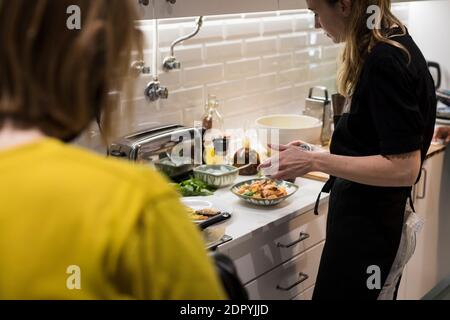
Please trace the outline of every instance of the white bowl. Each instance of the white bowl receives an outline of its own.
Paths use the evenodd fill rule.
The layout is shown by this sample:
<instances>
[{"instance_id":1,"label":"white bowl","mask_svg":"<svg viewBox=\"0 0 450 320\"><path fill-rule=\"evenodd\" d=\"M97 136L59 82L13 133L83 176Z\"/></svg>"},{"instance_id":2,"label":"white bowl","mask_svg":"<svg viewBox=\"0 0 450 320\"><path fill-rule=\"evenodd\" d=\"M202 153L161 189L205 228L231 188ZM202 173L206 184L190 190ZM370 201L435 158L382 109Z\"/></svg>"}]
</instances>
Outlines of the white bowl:
<instances>
[{"instance_id":1,"label":"white bowl","mask_svg":"<svg viewBox=\"0 0 450 320\"><path fill-rule=\"evenodd\" d=\"M319 120L313 117L303 115L289 114L278 114L276 115L272 115L261 117L256 120L256 127L259 129L265 129L268 131L266 137L261 137L266 139L268 143L278 144L277 141L272 141L271 137L277 137L272 130L277 130L279 134L279 144L287 144L293 141L298 140L313 144L320 144L320 139L322 128L322 122Z\"/></svg>"}]
</instances>

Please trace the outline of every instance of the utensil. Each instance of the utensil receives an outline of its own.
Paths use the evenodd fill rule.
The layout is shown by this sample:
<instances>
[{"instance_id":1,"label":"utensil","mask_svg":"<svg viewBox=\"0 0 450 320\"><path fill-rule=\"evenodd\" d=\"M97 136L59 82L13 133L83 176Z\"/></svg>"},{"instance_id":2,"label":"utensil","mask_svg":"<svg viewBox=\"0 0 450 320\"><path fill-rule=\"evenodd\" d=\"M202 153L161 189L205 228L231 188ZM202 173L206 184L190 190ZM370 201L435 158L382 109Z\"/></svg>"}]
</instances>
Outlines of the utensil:
<instances>
[{"instance_id":1,"label":"utensil","mask_svg":"<svg viewBox=\"0 0 450 320\"><path fill-rule=\"evenodd\" d=\"M231 214L227 212L223 212L209 219L198 224L199 228L203 231L204 230L207 228L219 223L227 220L231 218Z\"/></svg>"},{"instance_id":2,"label":"utensil","mask_svg":"<svg viewBox=\"0 0 450 320\"><path fill-rule=\"evenodd\" d=\"M230 191L238 197L247 202L254 205L263 206L273 206L278 204L282 202L290 197L297 192L299 188L296 184L286 181L270 179L262 178L256 178L258 179L253 179L245 181L238 183L231 187ZM285 196L274 199L256 199L250 196L246 196L238 193L239 188L246 184L252 184L256 182L262 180L269 180L273 181L280 187L284 187L288 194Z\"/></svg>"}]
</instances>

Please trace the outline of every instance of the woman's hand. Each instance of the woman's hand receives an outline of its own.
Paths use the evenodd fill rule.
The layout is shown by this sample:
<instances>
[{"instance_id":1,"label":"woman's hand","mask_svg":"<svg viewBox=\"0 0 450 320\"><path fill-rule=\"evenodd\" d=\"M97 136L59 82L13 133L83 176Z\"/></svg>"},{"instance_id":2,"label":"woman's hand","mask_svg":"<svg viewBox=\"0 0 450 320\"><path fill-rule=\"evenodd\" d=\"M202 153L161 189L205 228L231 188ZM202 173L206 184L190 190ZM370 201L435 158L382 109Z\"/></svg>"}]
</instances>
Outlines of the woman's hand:
<instances>
[{"instance_id":1,"label":"woman's hand","mask_svg":"<svg viewBox=\"0 0 450 320\"><path fill-rule=\"evenodd\" d=\"M312 152L327 152L326 150L322 148L315 145L312 145L300 140L296 140L296 141L291 142L286 146L292 146L299 147L303 145L306 145L310 147Z\"/></svg>"},{"instance_id":2,"label":"woman's hand","mask_svg":"<svg viewBox=\"0 0 450 320\"><path fill-rule=\"evenodd\" d=\"M440 127L436 130L434 138L435 141L439 140L443 140L445 144L449 144L450 142L450 127Z\"/></svg>"},{"instance_id":3,"label":"woman's hand","mask_svg":"<svg viewBox=\"0 0 450 320\"><path fill-rule=\"evenodd\" d=\"M299 146L305 143L296 141L298 142L293 142L288 145L268 145L272 150L279 151L279 154L269 159L259 166L260 169L267 169L272 170L271 175L272 178L282 180L291 180L304 175L314 170L314 152L309 152L302 150Z\"/></svg>"}]
</instances>

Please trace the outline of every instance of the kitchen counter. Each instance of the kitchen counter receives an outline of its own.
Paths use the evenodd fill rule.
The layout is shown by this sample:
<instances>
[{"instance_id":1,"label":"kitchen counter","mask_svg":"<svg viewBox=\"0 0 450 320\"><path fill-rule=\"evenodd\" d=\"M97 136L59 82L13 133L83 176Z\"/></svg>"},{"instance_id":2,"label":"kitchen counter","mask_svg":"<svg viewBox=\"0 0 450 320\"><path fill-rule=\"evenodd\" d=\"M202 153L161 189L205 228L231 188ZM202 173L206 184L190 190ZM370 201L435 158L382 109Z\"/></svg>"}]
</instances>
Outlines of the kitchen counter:
<instances>
[{"instance_id":1,"label":"kitchen counter","mask_svg":"<svg viewBox=\"0 0 450 320\"><path fill-rule=\"evenodd\" d=\"M260 207L249 204L240 199L230 192L229 188L218 189L213 196L201 198L223 206L232 209L232 218L223 224L225 227L225 234L233 238L231 241L221 245L219 250L226 250L248 240L256 233L263 232L271 226L281 224L305 213L313 210L318 195L327 179L326 175L321 174L315 179L311 174L306 177L314 179L300 178L296 179L296 183L300 188L294 195L285 201L278 205L273 207ZM432 144L428 153L427 159L446 150L446 146L442 145ZM245 177L239 176L235 183L251 179L254 177ZM321 203L322 204L328 201L329 194L322 194Z\"/></svg>"},{"instance_id":2,"label":"kitchen counter","mask_svg":"<svg viewBox=\"0 0 450 320\"><path fill-rule=\"evenodd\" d=\"M248 204L231 193L228 188L219 189L213 196L203 198L203 199L232 208L232 218L223 224L225 227L225 234L233 238L233 240L220 246L220 251L228 249L248 240L256 233L263 232L272 225L277 225L285 222L314 209L314 207L317 197L323 186L322 182L302 178L298 178L295 183L300 187L294 195L278 205L273 207L261 207ZM321 204L328 201L328 194L323 194L321 198ZM247 180L252 179L252 177L240 177L236 181L236 183Z\"/></svg>"}]
</instances>

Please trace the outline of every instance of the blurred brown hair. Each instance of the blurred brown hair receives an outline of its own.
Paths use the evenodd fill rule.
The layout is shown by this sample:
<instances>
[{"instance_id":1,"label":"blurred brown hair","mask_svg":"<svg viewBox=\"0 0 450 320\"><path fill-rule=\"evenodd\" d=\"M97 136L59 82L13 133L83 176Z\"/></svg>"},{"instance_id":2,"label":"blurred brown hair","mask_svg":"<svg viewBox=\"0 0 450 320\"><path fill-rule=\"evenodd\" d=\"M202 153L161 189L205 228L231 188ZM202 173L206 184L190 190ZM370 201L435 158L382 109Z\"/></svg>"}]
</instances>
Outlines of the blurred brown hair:
<instances>
[{"instance_id":1,"label":"blurred brown hair","mask_svg":"<svg viewBox=\"0 0 450 320\"><path fill-rule=\"evenodd\" d=\"M47 135L64 140L69 140L80 134L91 122L102 114L102 125L105 132L110 132L110 114L112 103L108 93L113 90L121 90L130 64L130 58L133 48L142 53L141 37L135 26L136 15L133 0L7 0L0 3L0 129L10 123L17 128L24 129L37 128ZM67 19L71 16L65 12L70 5L77 5L81 10L81 30L68 30Z\"/></svg>"}]
</instances>

